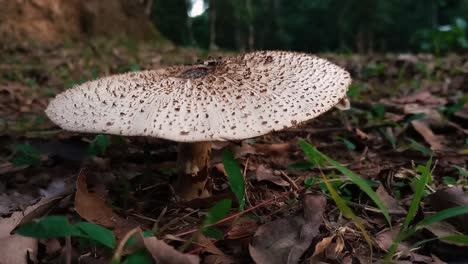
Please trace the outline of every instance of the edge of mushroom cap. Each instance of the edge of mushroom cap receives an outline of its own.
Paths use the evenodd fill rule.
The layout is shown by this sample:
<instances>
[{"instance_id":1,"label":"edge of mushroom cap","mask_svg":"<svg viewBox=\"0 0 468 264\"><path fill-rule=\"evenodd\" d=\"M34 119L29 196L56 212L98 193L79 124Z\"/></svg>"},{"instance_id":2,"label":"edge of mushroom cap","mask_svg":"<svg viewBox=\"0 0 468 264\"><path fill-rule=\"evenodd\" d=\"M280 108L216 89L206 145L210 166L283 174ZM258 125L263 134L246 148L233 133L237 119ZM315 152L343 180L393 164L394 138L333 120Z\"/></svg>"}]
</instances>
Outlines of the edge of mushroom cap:
<instances>
[{"instance_id":1,"label":"edge of mushroom cap","mask_svg":"<svg viewBox=\"0 0 468 264\"><path fill-rule=\"evenodd\" d=\"M283 54L293 54L296 56L307 56L331 65L337 70L342 72L343 76L343 83L344 91L341 97L335 97L336 101L325 110L304 120L300 120L295 124L281 128L275 128L262 130L261 133L250 133L249 135L206 138L191 139L180 135L179 133L175 134L161 135L155 135L155 133L142 133L142 131L135 131L128 133L119 133L118 131L106 130L108 131L94 127L79 126L73 127L67 126L60 117L56 110L60 110L60 104L64 101L73 102L68 97L80 90L88 88L92 85L101 80L113 80L119 77L124 78L133 74L135 74L135 72L126 73L108 76L96 80L90 81L74 87L59 94L53 99L51 101L45 111L46 115L56 124L65 130L77 132L99 133L120 135L133 136L153 136L165 139L181 142L217 141L239 140L242 139L256 137L276 131L282 130L288 127L293 127L316 117L330 110L344 98L346 97L346 93L352 81L350 74L340 66L325 59L311 54L296 52L274 51L258 51L250 53L243 54L233 57L227 57L222 59L223 61L227 61L232 58L239 58L247 55L254 56L257 54L274 54L278 53ZM139 74L161 72L161 70L144 70L136 73ZM162 70L171 69L169 70L180 69L186 69L188 66L172 66Z\"/></svg>"}]
</instances>

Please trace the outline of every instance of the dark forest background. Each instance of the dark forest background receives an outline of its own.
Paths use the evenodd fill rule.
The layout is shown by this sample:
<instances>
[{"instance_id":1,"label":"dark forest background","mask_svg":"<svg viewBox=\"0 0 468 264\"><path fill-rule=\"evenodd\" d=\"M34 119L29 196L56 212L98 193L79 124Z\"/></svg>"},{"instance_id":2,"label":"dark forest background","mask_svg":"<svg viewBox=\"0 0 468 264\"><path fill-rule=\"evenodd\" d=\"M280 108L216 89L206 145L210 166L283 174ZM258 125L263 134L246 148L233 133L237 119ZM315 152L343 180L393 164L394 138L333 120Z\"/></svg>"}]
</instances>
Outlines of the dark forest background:
<instances>
[{"instance_id":1,"label":"dark forest background","mask_svg":"<svg viewBox=\"0 0 468 264\"><path fill-rule=\"evenodd\" d=\"M188 15L194 1L190 0L154 0L152 7L151 18L163 35L179 45L200 47L206 49L220 48L232 50L277 49L317 52L432 52L438 54L449 52L464 52L468 47L466 32L466 22L468 18L468 1L464 0L204 0L205 12L193 18Z\"/></svg>"}]
</instances>

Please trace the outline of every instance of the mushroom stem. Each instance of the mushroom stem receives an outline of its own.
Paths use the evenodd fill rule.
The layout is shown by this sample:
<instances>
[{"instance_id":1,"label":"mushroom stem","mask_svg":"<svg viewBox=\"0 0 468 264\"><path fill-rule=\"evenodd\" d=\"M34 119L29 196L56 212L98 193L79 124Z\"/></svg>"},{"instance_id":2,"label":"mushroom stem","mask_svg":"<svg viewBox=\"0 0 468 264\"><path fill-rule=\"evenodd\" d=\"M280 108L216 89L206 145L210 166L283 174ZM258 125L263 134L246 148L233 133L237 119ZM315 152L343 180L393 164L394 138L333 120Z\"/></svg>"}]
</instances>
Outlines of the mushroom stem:
<instances>
[{"instance_id":1,"label":"mushroom stem","mask_svg":"<svg viewBox=\"0 0 468 264\"><path fill-rule=\"evenodd\" d=\"M180 199L185 200L191 200L197 198L209 197L209 193L206 187L208 176L208 164L211 152L211 142L193 142L191 143L179 143L178 150L178 158L177 162L178 174L178 178L174 185L174 188Z\"/></svg>"}]
</instances>

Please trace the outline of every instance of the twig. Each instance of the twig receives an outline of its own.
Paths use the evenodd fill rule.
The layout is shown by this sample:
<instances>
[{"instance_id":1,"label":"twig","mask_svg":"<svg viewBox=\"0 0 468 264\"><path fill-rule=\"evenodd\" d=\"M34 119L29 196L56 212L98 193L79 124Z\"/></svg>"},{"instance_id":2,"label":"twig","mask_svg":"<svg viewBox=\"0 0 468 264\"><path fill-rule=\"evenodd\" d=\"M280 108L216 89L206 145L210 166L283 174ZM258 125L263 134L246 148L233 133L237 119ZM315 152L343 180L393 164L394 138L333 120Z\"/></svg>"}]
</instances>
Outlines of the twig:
<instances>
[{"instance_id":1,"label":"twig","mask_svg":"<svg viewBox=\"0 0 468 264\"><path fill-rule=\"evenodd\" d=\"M278 196L265 200L258 204L250 208L237 213L224 218L217 222L206 226L204 227L209 227L213 226L229 221L247 213L265 205L272 202L277 199L291 194L293 192L284 192ZM176 237L180 237L192 234L198 231L200 229L198 228L194 228L194 229L184 232L175 235Z\"/></svg>"},{"instance_id":2,"label":"twig","mask_svg":"<svg viewBox=\"0 0 468 264\"><path fill-rule=\"evenodd\" d=\"M167 208L167 206L163 208L163 209L157 218L155 223L154 224L152 229L153 231L157 230L157 229L159 226L159 224L166 213L167 211L168 206Z\"/></svg>"},{"instance_id":3,"label":"twig","mask_svg":"<svg viewBox=\"0 0 468 264\"><path fill-rule=\"evenodd\" d=\"M295 191L296 191L300 189L298 185L284 172L282 171L280 171L281 176L290 184L291 184L291 185Z\"/></svg>"},{"instance_id":4,"label":"twig","mask_svg":"<svg viewBox=\"0 0 468 264\"><path fill-rule=\"evenodd\" d=\"M72 255L72 251L71 238L72 237L68 236L66 237L65 238L65 263L67 264L71 264Z\"/></svg>"},{"instance_id":5,"label":"twig","mask_svg":"<svg viewBox=\"0 0 468 264\"><path fill-rule=\"evenodd\" d=\"M112 263L117 262L115 263L120 263L120 260L126 243L131 237L132 236L140 230L140 229L141 228L137 227L128 232L119 243L117 248L112 258Z\"/></svg>"}]
</instances>

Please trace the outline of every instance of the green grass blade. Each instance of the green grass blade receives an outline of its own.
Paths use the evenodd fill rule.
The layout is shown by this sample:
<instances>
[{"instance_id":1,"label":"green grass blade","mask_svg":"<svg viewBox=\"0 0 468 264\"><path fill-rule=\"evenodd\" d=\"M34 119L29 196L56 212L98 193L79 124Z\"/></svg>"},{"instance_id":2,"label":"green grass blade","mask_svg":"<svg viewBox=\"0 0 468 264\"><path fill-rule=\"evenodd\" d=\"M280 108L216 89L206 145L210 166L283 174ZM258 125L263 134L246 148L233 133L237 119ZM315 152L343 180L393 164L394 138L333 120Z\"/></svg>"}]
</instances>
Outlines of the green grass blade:
<instances>
[{"instance_id":1,"label":"green grass blade","mask_svg":"<svg viewBox=\"0 0 468 264\"><path fill-rule=\"evenodd\" d=\"M368 243L371 250L372 252L372 241L369 235L361 221L359 217L357 217L351 208L347 205L345 200L340 196L333 186L329 181L325 174L322 173L322 177L333 199L340 211L345 217L350 218L361 231L362 232L365 239Z\"/></svg>"},{"instance_id":2,"label":"green grass blade","mask_svg":"<svg viewBox=\"0 0 468 264\"><path fill-rule=\"evenodd\" d=\"M468 235L450 235L452 236L441 237L440 240L457 243L465 245L468 245Z\"/></svg>"},{"instance_id":3,"label":"green grass blade","mask_svg":"<svg viewBox=\"0 0 468 264\"><path fill-rule=\"evenodd\" d=\"M408 230L408 226L413 219L416 214L421 200L424 192L425 186L428 183L431 176L430 169L432 161L432 156L426 164L422 169L421 177L416 182L415 192L409 208L407 216L405 218L403 225L400 230L396 238L393 242L391 247L385 257L386 261L390 261L395 253L397 249L399 243L410 236L414 234L415 230L414 228Z\"/></svg>"},{"instance_id":4,"label":"green grass blade","mask_svg":"<svg viewBox=\"0 0 468 264\"><path fill-rule=\"evenodd\" d=\"M440 211L425 218L416 224L416 228L420 228L431 224L437 222L450 218L455 217L461 215L468 214L468 206L464 205L466 206L459 206L450 208Z\"/></svg>"},{"instance_id":5,"label":"green grass blade","mask_svg":"<svg viewBox=\"0 0 468 264\"><path fill-rule=\"evenodd\" d=\"M423 196L425 185L429 182L430 176L430 168L432 161L432 157L431 157L426 164L423 169L420 179L416 181L415 192L409 208L408 213L404 221L402 228L403 231L406 231L410 223L413 219L416 214L419 207L420 202Z\"/></svg>"},{"instance_id":6,"label":"green grass blade","mask_svg":"<svg viewBox=\"0 0 468 264\"><path fill-rule=\"evenodd\" d=\"M391 227L391 218L387 209L383 203L377 195L372 189L366 181L356 174L350 170L340 164L331 158L317 150L317 149L305 141L303 140L299 140L299 144L302 149L306 155L309 159L314 158L318 155L325 160L330 164L336 169L346 176L364 192L369 196L371 200L375 203L380 210ZM313 162L315 160L310 160Z\"/></svg>"},{"instance_id":7,"label":"green grass blade","mask_svg":"<svg viewBox=\"0 0 468 264\"><path fill-rule=\"evenodd\" d=\"M222 155L222 160L224 167L228 177L229 184L232 190L236 196L239 202L239 210L243 210L245 206L245 179L238 164L233 155L231 151L224 151Z\"/></svg>"},{"instance_id":8,"label":"green grass blade","mask_svg":"<svg viewBox=\"0 0 468 264\"><path fill-rule=\"evenodd\" d=\"M204 220L203 225L205 227L209 225L211 225L217 222L222 219L228 214L231 207L231 200L227 199L225 199L218 202L211 208L209 210Z\"/></svg>"},{"instance_id":9,"label":"green grass blade","mask_svg":"<svg viewBox=\"0 0 468 264\"><path fill-rule=\"evenodd\" d=\"M225 236L219 229L209 226L221 220L228 214L231 207L231 200L225 199L216 203L208 212L203 222L201 229L202 233L206 236L214 238L220 240Z\"/></svg>"}]
</instances>

